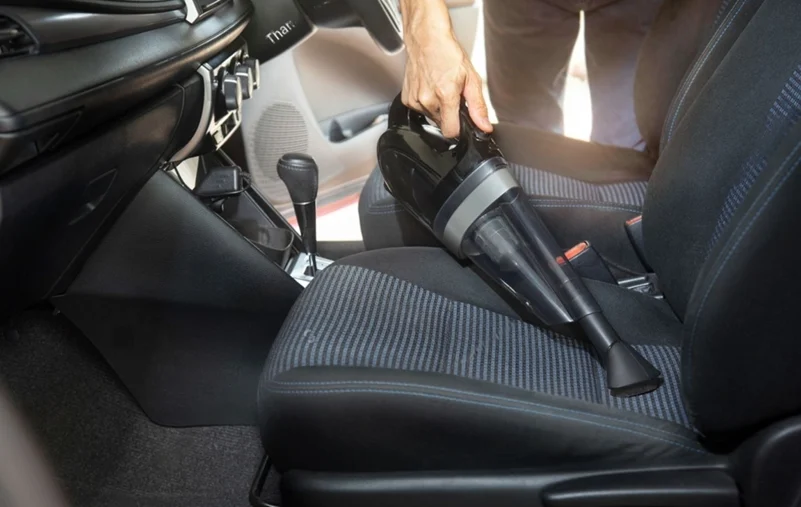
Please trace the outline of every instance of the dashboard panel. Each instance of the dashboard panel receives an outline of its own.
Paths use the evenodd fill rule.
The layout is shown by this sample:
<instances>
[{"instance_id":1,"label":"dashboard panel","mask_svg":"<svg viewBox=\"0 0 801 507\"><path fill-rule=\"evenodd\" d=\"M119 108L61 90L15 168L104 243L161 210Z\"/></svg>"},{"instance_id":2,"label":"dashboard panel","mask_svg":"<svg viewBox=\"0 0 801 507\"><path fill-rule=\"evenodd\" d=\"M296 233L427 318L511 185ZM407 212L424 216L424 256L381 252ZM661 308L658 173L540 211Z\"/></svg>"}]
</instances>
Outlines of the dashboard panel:
<instances>
[{"instance_id":1,"label":"dashboard panel","mask_svg":"<svg viewBox=\"0 0 801 507\"><path fill-rule=\"evenodd\" d=\"M186 155L224 138L236 129L240 110L226 104L224 90L236 80L235 102L254 79L242 34L251 16L251 0L225 0L198 6L194 1L75 0L25 1L11 7L7 0L0 8L0 23L4 16L26 31L23 40L35 44L26 51L6 52L3 47L15 49L0 37L0 280L0 318L40 300L59 293L67 287L97 243L149 178L178 155ZM54 15L54 8L70 7L72 16ZM201 14L190 20L188 5L194 5ZM1 34L23 37L6 29Z\"/></svg>"},{"instance_id":2,"label":"dashboard panel","mask_svg":"<svg viewBox=\"0 0 801 507\"><path fill-rule=\"evenodd\" d=\"M184 8L184 0L4 0L4 5L15 5L24 6L47 7L69 10L84 10L90 12L107 12L123 14L129 14L147 12L164 12Z\"/></svg>"},{"instance_id":3,"label":"dashboard panel","mask_svg":"<svg viewBox=\"0 0 801 507\"><path fill-rule=\"evenodd\" d=\"M236 40L247 24L252 8L249 0L230 0L219 5L204 18L192 24L179 18L188 16L185 9L172 13L180 17L166 25L125 36L115 36L111 39L56 52L0 58L0 173L20 165L76 138L154 95L166 87L189 77L203 64ZM23 19L18 8L1 7L0 15ZM91 16L109 16L101 13L81 15L81 23L85 25ZM25 7L22 14L32 9Z\"/></svg>"}]
</instances>

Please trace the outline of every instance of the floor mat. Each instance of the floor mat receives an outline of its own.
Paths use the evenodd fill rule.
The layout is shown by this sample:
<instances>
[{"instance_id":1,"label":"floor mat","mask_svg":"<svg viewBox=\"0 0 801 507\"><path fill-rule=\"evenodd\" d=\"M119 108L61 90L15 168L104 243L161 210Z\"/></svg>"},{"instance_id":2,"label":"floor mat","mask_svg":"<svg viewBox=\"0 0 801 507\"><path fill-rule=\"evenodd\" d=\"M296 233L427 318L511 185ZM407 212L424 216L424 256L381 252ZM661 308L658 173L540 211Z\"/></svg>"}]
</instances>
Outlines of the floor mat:
<instances>
[{"instance_id":1,"label":"floor mat","mask_svg":"<svg viewBox=\"0 0 801 507\"><path fill-rule=\"evenodd\" d=\"M220 427L168 428L157 425L148 419L93 347L64 317L54 316L47 310L37 310L21 315L0 334L0 374L7 384L16 402L37 432L41 446L49 457L73 505L84 507L99 506L136 507L187 506L244 507L248 505L248 490L262 455L258 431L252 427Z\"/></svg>"}]
</instances>

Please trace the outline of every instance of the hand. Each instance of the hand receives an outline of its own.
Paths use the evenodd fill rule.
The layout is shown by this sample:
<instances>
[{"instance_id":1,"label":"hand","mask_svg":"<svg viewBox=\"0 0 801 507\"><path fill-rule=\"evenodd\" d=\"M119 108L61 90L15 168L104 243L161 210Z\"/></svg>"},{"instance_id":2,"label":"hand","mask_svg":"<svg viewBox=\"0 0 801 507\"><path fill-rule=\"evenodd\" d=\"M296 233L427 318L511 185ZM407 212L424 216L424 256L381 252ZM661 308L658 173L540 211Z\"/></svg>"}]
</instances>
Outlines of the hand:
<instances>
[{"instance_id":1,"label":"hand","mask_svg":"<svg viewBox=\"0 0 801 507\"><path fill-rule=\"evenodd\" d=\"M408 57L402 94L402 103L425 114L439 125L444 136L449 138L458 137L460 129L459 110L462 96L466 100L471 119L483 131L490 133L493 129L483 95L483 82L455 37L453 32L447 7L443 0L402 0L401 5L404 23L404 36Z\"/></svg>"}]
</instances>

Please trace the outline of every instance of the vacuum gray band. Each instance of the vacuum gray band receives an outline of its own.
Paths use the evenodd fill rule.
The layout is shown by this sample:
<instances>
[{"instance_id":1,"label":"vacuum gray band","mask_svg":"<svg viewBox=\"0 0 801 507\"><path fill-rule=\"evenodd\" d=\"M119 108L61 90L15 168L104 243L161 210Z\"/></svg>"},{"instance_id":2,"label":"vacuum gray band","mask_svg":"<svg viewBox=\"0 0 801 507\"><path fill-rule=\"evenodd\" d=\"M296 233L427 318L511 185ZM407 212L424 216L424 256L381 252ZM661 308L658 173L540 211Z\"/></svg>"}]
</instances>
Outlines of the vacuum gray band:
<instances>
[{"instance_id":1,"label":"vacuum gray band","mask_svg":"<svg viewBox=\"0 0 801 507\"><path fill-rule=\"evenodd\" d=\"M443 237L445 228L454 213L468 196L488 177L497 171L505 169L509 166L502 157L494 157L485 160L474 169L470 173L457 187L446 200L436 215L432 224L432 228L435 235L439 238Z\"/></svg>"},{"instance_id":2,"label":"vacuum gray band","mask_svg":"<svg viewBox=\"0 0 801 507\"><path fill-rule=\"evenodd\" d=\"M485 210L501 196L508 191L519 186L516 180L506 168L497 171L485 179L459 206L448 221L446 225L441 239L448 249L455 253L460 254L461 246L464 236L472 224L483 214Z\"/></svg>"}]
</instances>

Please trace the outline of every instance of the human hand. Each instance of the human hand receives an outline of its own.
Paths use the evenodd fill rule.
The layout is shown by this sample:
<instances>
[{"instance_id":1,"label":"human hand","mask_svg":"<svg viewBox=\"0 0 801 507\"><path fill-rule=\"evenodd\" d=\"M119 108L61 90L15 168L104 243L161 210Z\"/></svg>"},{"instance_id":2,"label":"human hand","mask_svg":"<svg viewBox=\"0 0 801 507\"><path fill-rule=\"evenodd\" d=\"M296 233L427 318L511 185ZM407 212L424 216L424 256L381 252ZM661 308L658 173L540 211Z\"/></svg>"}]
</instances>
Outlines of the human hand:
<instances>
[{"instance_id":1,"label":"human hand","mask_svg":"<svg viewBox=\"0 0 801 507\"><path fill-rule=\"evenodd\" d=\"M453 32L447 8L443 0L401 0L404 25L404 37L408 57L402 94L402 102L409 107L425 114L439 125L444 136L449 138L458 137L460 129L459 111L462 97L466 100L470 116L477 127L486 132L493 131L483 93L483 82L456 38Z\"/></svg>"}]
</instances>

